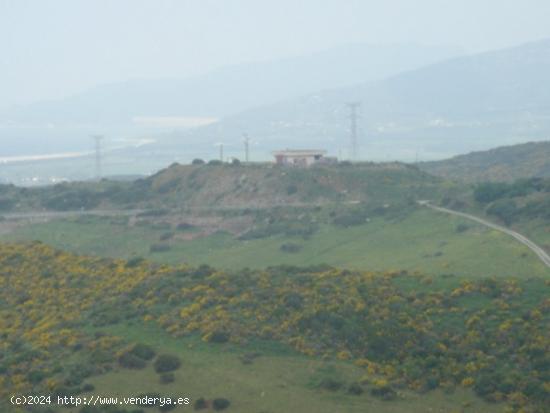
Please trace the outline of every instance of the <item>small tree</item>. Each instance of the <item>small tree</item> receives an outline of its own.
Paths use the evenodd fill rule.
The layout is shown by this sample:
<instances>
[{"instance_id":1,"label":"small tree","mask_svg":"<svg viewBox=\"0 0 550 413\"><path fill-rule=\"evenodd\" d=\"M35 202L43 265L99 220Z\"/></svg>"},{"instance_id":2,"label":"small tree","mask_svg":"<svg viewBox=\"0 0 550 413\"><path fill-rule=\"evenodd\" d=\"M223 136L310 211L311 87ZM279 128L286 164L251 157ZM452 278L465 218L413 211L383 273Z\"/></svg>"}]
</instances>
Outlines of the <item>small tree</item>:
<instances>
[{"instance_id":1,"label":"small tree","mask_svg":"<svg viewBox=\"0 0 550 413\"><path fill-rule=\"evenodd\" d=\"M177 356L169 355L159 355L154 363L154 368L157 373L164 373L173 371L178 369L181 365L181 361Z\"/></svg>"},{"instance_id":2,"label":"small tree","mask_svg":"<svg viewBox=\"0 0 550 413\"><path fill-rule=\"evenodd\" d=\"M140 369L145 368L146 364L146 362L142 359L129 352L128 352L121 355L118 360L120 365L123 367L131 369Z\"/></svg>"},{"instance_id":3,"label":"small tree","mask_svg":"<svg viewBox=\"0 0 550 413\"><path fill-rule=\"evenodd\" d=\"M223 410L229 407L230 406L230 402L228 399L222 398L217 398L213 400L212 405L213 409L216 410Z\"/></svg>"}]
</instances>

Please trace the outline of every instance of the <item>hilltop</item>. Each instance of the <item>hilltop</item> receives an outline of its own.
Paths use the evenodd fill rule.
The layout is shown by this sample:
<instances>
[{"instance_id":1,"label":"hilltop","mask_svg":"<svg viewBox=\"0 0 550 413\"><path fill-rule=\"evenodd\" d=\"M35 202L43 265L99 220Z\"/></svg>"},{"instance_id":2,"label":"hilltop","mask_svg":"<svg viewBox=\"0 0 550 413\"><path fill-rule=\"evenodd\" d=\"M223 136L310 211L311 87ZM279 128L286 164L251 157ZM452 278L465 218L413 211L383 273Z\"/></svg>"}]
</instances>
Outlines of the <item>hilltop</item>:
<instances>
[{"instance_id":1,"label":"hilltop","mask_svg":"<svg viewBox=\"0 0 550 413\"><path fill-rule=\"evenodd\" d=\"M421 169L431 174L445 178L471 182L491 181L496 182L503 181L510 182L521 178L550 177L550 141L543 142L532 142L510 146L500 147L486 151L474 152L440 161L424 162L418 165Z\"/></svg>"},{"instance_id":2,"label":"hilltop","mask_svg":"<svg viewBox=\"0 0 550 413\"><path fill-rule=\"evenodd\" d=\"M65 183L43 188L22 188L6 185L0 187L0 211L11 212L18 205L17 210L87 210L105 208L125 209L156 208L270 208L278 205L287 206L307 204L312 206L329 202L401 202L408 197L432 194L440 189L439 180L412 166L399 163L376 164L372 163L323 166L306 169L277 167L270 164L259 164L249 165L212 163L199 165L183 165L175 164L147 178L129 182L113 181Z\"/></svg>"}]
</instances>

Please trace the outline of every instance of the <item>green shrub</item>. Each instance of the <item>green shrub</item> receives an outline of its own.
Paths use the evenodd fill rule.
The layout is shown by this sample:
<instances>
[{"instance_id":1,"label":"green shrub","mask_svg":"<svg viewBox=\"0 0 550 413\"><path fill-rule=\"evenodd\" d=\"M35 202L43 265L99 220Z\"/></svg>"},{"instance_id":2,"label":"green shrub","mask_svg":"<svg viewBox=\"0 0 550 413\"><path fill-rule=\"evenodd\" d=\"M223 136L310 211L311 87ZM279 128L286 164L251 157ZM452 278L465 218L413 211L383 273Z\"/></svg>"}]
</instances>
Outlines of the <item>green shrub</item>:
<instances>
[{"instance_id":1,"label":"green shrub","mask_svg":"<svg viewBox=\"0 0 550 413\"><path fill-rule=\"evenodd\" d=\"M355 382L350 385L347 390L348 393L354 395L361 395L364 391L361 385L360 384Z\"/></svg>"},{"instance_id":2,"label":"green shrub","mask_svg":"<svg viewBox=\"0 0 550 413\"><path fill-rule=\"evenodd\" d=\"M484 203L488 203L496 200L502 197L506 194L509 189L509 185L505 183L492 183L489 182L480 184L475 188L474 193L474 198L477 202Z\"/></svg>"},{"instance_id":3,"label":"green shrub","mask_svg":"<svg viewBox=\"0 0 550 413\"><path fill-rule=\"evenodd\" d=\"M207 401L203 398L201 397L195 401L194 408L196 410L202 410L207 408L208 406L208 405Z\"/></svg>"},{"instance_id":4,"label":"green shrub","mask_svg":"<svg viewBox=\"0 0 550 413\"><path fill-rule=\"evenodd\" d=\"M508 199L502 199L495 202L488 207L486 211L488 215L493 215L497 217L501 220L507 225L510 225L514 220L518 209L514 200Z\"/></svg>"},{"instance_id":5,"label":"green shrub","mask_svg":"<svg viewBox=\"0 0 550 413\"><path fill-rule=\"evenodd\" d=\"M173 371L178 369L181 365L181 361L177 356L164 354L165 355L159 355L156 359L154 363L154 368L157 373L164 373Z\"/></svg>"},{"instance_id":6,"label":"green shrub","mask_svg":"<svg viewBox=\"0 0 550 413\"><path fill-rule=\"evenodd\" d=\"M91 392L95 390L95 386L93 384L89 383L85 383L82 387L82 392Z\"/></svg>"},{"instance_id":7,"label":"green shrub","mask_svg":"<svg viewBox=\"0 0 550 413\"><path fill-rule=\"evenodd\" d=\"M290 184L292 185L288 185L286 189L287 195L292 195L298 192L298 187L294 184Z\"/></svg>"},{"instance_id":8,"label":"green shrub","mask_svg":"<svg viewBox=\"0 0 550 413\"><path fill-rule=\"evenodd\" d=\"M41 199L42 206L48 209L62 211L82 209L92 209L98 206L101 201L101 194L85 189L77 189L67 188L60 193L54 194L47 198Z\"/></svg>"},{"instance_id":9,"label":"green shrub","mask_svg":"<svg viewBox=\"0 0 550 413\"><path fill-rule=\"evenodd\" d=\"M146 362L142 359L129 352L128 352L121 355L118 360L119 363L122 367L130 369L142 369L146 367Z\"/></svg>"},{"instance_id":10,"label":"green shrub","mask_svg":"<svg viewBox=\"0 0 550 413\"><path fill-rule=\"evenodd\" d=\"M376 387L370 390L371 395L382 398L384 401L388 401L395 400L397 396L397 394L395 390L390 386L388 385L384 385L386 386Z\"/></svg>"},{"instance_id":11,"label":"green shrub","mask_svg":"<svg viewBox=\"0 0 550 413\"><path fill-rule=\"evenodd\" d=\"M145 261L143 257L136 256L138 257L133 257L129 259L126 263L126 267L131 268L136 267L140 265Z\"/></svg>"},{"instance_id":12,"label":"green shrub","mask_svg":"<svg viewBox=\"0 0 550 413\"><path fill-rule=\"evenodd\" d=\"M185 222L181 222L183 223L179 223L176 228L179 231L185 231L190 230L195 228L193 225Z\"/></svg>"},{"instance_id":13,"label":"green shrub","mask_svg":"<svg viewBox=\"0 0 550 413\"><path fill-rule=\"evenodd\" d=\"M212 405L213 409L218 411L227 409L230 405L230 401L228 399L222 398L217 398L213 400Z\"/></svg>"},{"instance_id":14,"label":"green shrub","mask_svg":"<svg viewBox=\"0 0 550 413\"><path fill-rule=\"evenodd\" d=\"M209 336L209 337L208 341L214 343L225 343L229 341L230 335L228 332L219 330L214 332Z\"/></svg>"}]
</instances>

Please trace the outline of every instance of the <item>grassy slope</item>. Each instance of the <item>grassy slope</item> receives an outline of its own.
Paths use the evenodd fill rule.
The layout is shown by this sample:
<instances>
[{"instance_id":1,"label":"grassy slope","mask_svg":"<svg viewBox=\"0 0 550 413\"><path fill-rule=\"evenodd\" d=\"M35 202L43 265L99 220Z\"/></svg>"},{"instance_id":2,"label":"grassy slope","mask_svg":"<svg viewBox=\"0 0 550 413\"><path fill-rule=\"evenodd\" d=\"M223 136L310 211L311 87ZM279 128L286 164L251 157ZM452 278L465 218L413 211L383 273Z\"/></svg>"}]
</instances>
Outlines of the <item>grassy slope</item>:
<instances>
[{"instance_id":1,"label":"grassy slope","mask_svg":"<svg viewBox=\"0 0 550 413\"><path fill-rule=\"evenodd\" d=\"M108 220L74 221L57 221L19 228L15 233L4 235L2 239L17 240L37 239L64 249L103 256L128 257L136 255L167 263L188 262L194 265L205 263L218 267L235 269L246 267L259 268L279 264L304 265L324 263L340 267L376 270L400 270L419 271L429 274L452 273L469 276L538 276L547 275L548 271L532 252L508 236L468 222L470 229L462 233L456 232L456 226L464 220L427 210L419 210L401 221L391 222L378 218L365 225L346 228L325 225L308 240L278 236L242 242L225 233L219 233L190 241L174 241L171 251L160 253L149 253L149 246L157 241L162 231L112 224ZM280 245L287 241L303 245L301 252L293 254L280 251Z\"/></svg>"},{"instance_id":2,"label":"grassy slope","mask_svg":"<svg viewBox=\"0 0 550 413\"><path fill-rule=\"evenodd\" d=\"M417 197L423 199L427 196L444 195L457 185L449 186L440 179L429 175L412 166L398 163L372 164L362 163L352 166L330 166L305 169L275 167L271 164L239 165L173 165L147 178L131 182L116 182L112 181L64 183L52 186L28 189L0 184L0 213L52 210L58 211L104 209L163 209L227 207L248 208L306 203L310 204L362 200L367 202L390 203L401 202L405 199Z\"/></svg>"},{"instance_id":3,"label":"grassy slope","mask_svg":"<svg viewBox=\"0 0 550 413\"><path fill-rule=\"evenodd\" d=\"M178 397L190 397L193 401L200 397L206 398L225 397L233 402L229 410L243 413L272 412L308 412L331 413L336 411L354 413L373 411L384 413L424 413L428 405L433 411L500 412L503 405L489 404L474 396L470 391L458 388L451 394L435 391L422 395L407 391L401 394L400 400L393 402L385 402L366 393L360 396L347 395L343 389L337 392L321 391L316 388L316 383L326 377L337 378L348 384L360 380L365 371L348 362L336 361L323 361L317 358L301 356L283 348L259 344L245 348L227 345L206 344L192 338L173 338L155 328L139 326L118 325L105 330L131 341L140 341L151 345L160 351L178 355L183 361L182 367L176 373L176 382L166 385L159 384L158 376L149 365L144 371L131 371L124 369L90 379L96 388L93 393L111 396L129 397L146 392L157 392ZM259 351L262 355L249 365L243 365L238 357L248 351ZM183 407L173 411L178 412L189 411L190 407Z\"/></svg>"},{"instance_id":4,"label":"grassy slope","mask_svg":"<svg viewBox=\"0 0 550 413\"><path fill-rule=\"evenodd\" d=\"M531 142L523 144L496 148L487 151L475 152L440 161L426 162L419 165L421 169L429 173L446 178L463 180L471 182L490 181L511 181L522 178L539 177L550 177L550 142Z\"/></svg>"},{"instance_id":5,"label":"grassy slope","mask_svg":"<svg viewBox=\"0 0 550 413\"><path fill-rule=\"evenodd\" d=\"M342 273L313 274L296 277L273 273L265 278L216 273L201 279L190 273L173 273L167 268L153 270L146 262L136 267L72 256L39 244L23 246L3 245L3 267L7 281L0 291L4 292L4 326L18 325L32 331L36 325L43 325L49 314L59 314L68 308L76 317L73 327L90 336L99 331L120 336L125 342L143 342L151 345L159 352L177 353L184 362L174 385L161 386L156 375L150 369L142 371L117 370L89 380L97 387L92 394L136 396L143 392L158 391L166 395L198 397L227 397L235 403L230 411L249 412L270 411L363 412L369 407L381 412L426 412L428 406L435 411L492 412L502 411L503 405L487 405L460 387L452 394L444 394L438 391L420 395L405 392L397 402L384 403L365 394L359 397L347 396L344 391L333 393L315 387L321 378L336 378L348 384L367 374L372 381L377 373L358 369L349 362L336 361L329 355L341 347L335 326L326 330L335 334L332 342L324 341L328 353L314 357L296 354L282 344L258 342L254 333L261 324L282 326L281 321L301 316L302 311L293 307L288 315L274 313L289 293L309 294L302 314L309 314L320 301L329 308L360 291L356 288L362 283L372 294L364 295L375 311L366 320L374 326L373 320L385 319L389 326L407 314L418 313L406 323L419 333L431 335L425 328L427 319L432 317L438 340L458 332L462 338L451 347L473 356L466 337L484 337L478 333L484 331L488 341L484 351L500 357L500 351L492 350L496 343L504 343L501 328L499 334L492 328L507 319L517 327L509 333L510 344L515 336L543 340L545 335L543 315L519 319L518 315L542 306L547 293L542 279L520 280L517 285L510 281L495 281L495 295L477 288L492 285L479 282L462 284L460 277L439 277L428 285L423 278L408 276L368 278ZM201 328L211 328L213 311L223 310L219 314L232 331L238 331L237 324L255 329L242 331L243 344L208 344L198 340L194 334L185 338L175 338L153 326L155 322L141 322L143 314L162 314L175 321L180 329L188 326L189 318L183 318L180 306L191 307L207 296L213 301L198 313ZM108 327L90 327L103 318L96 309L120 314L129 324L115 324ZM255 320L243 314L243 302L263 309L274 316ZM479 328L472 324L474 336L467 335L465 319L485 314L489 321ZM336 313L351 320L362 311L350 305L337 307ZM250 365L242 365L238 356L251 351L258 351L263 354ZM21 336L30 343L46 346L38 331ZM86 363L89 351L76 351L68 356ZM49 323L52 339L66 325ZM60 356L59 350L68 348L56 345L47 362ZM516 350L519 357L526 357L529 344ZM136 301L117 303L119 297L133 297ZM413 304L404 298L412 293L417 298ZM462 293L449 292L461 283ZM301 335L303 330L291 330L287 333ZM456 356L455 351L447 353L450 361ZM529 325L534 329L529 336L525 334ZM91 303L92 308L81 307L81 303ZM423 339L416 350L429 343ZM157 304L146 298L158 298ZM273 292L273 296L265 296L266 291ZM16 355L21 350L13 346ZM23 300L28 292L31 299ZM406 307L394 306L400 302ZM463 403L473 404L463 408Z\"/></svg>"}]
</instances>

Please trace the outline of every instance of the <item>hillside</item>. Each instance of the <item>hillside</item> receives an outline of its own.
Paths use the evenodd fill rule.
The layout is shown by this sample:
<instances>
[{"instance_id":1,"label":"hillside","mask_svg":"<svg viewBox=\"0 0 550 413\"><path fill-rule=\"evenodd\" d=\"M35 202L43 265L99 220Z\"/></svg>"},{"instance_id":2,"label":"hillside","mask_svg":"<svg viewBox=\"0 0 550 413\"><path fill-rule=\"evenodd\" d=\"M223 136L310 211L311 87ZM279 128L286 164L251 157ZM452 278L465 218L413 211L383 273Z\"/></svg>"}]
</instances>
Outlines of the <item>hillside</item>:
<instances>
[{"instance_id":1,"label":"hillside","mask_svg":"<svg viewBox=\"0 0 550 413\"><path fill-rule=\"evenodd\" d=\"M24 189L11 186L0 187L0 210L5 219L0 222L0 239L26 241L39 240L66 250L100 256L129 259L138 256L160 263L198 265L208 263L224 269L261 268L282 264L305 265L330 264L341 268L378 270L403 269L434 275L449 273L476 278L490 276L531 276L547 274L547 269L530 250L510 237L460 219L448 217L421 207L416 201L427 199L462 205L474 203L472 188L433 177L415 167L397 163L352 165L342 164L305 169L283 168L265 164L241 165L227 164L173 165L153 176L132 182L114 182L110 181L64 184L44 188ZM543 225L537 224L536 239L543 248L550 244ZM530 214L522 221L532 226L521 233L530 236L538 216ZM532 211L545 210L542 204ZM481 256L477 253L481 248L486 252ZM501 220L493 215L490 219Z\"/></svg>"},{"instance_id":2,"label":"hillside","mask_svg":"<svg viewBox=\"0 0 550 413\"><path fill-rule=\"evenodd\" d=\"M438 159L474 150L484 150L495 146L547 139L550 128L548 112L550 105L550 39L512 48L456 58L397 75L381 81L360 84L350 87L321 91L303 97L253 109L183 135L190 142L204 142L213 136L222 136L229 141L237 141L244 130L256 138L266 150L291 145L298 140L305 146L314 144L337 152L340 148L347 154L349 135L349 120L346 102L361 101L361 145L363 159L405 159L411 161L417 156L425 160Z\"/></svg>"},{"instance_id":3,"label":"hillside","mask_svg":"<svg viewBox=\"0 0 550 413\"><path fill-rule=\"evenodd\" d=\"M445 178L471 182L482 182L486 181L501 182L510 182L521 178L550 177L550 141L544 142L533 142L517 145L501 147L494 149L461 155L446 160L420 163L419 168L431 174Z\"/></svg>"},{"instance_id":4,"label":"hillside","mask_svg":"<svg viewBox=\"0 0 550 413\"><path fill-rule=\"evenodd\" d=\"M106 396L145 394L169 397L189 397L192 405L223 398L228 412L254 413L263 408L290 411L288 405L301 405L304 412L330 412L345 405L348 412L360 412L374 405L382 413L425 412L427 406L445 411L496 412L508 407L543 413L548 403L548 298L548 282L541 278L467 280L451 276L434 278L402 272L379 273L343 271L321 265L304 268L286 266L260 271L223 272L207 266L197 267L155 265L139 259L124 261L74 255L37 243L25 244L0 244L0 317L2 356L0 360L0 408L10 413L9 394L57 394L85 397L104 392ZM112 411L99 407L85 412ZM187 408L175 406L177 413ZM50 411L61 410L53 404Z\"/></svg>"},{"instance_id":5,"label":"hillside","mask_svg":"<svg viewBox=\"0 0 550 413\"><path fill-rule=\"evenodd\" d=\"M398 163L375 164L367 163L355 165L343 164L306 169L277 167L271 164L221 164L214 162L201 165L183 165L175 164L147 178L129 182L114 181L66 183L40 188L20 188L8 185L0 186L0 211L6 213L27 210L85 210L107 208L121 209L226 208L269 208L279 205L288 206L306 204L312 206L329 202L374 202L378 203L403 201L409 197L421 197L444 189L440 185L439 180L409 165Z\"/></svg>"},{"instance_id":6,"label":"hillside","mask_svg":"<svg viewBox=\"0 0 550 413\"><path fill-rule=\"evenodd\" d=\"M471 190L449 196L442 199L442 205L448 205L452 208L471 212L479 216L486 215L488 219L510 227L530 237L549 253L550 251L550 178L530 178L528 179L521 179L511 182L485 182L472 186Z\"/></svg>"}]
</instances>

